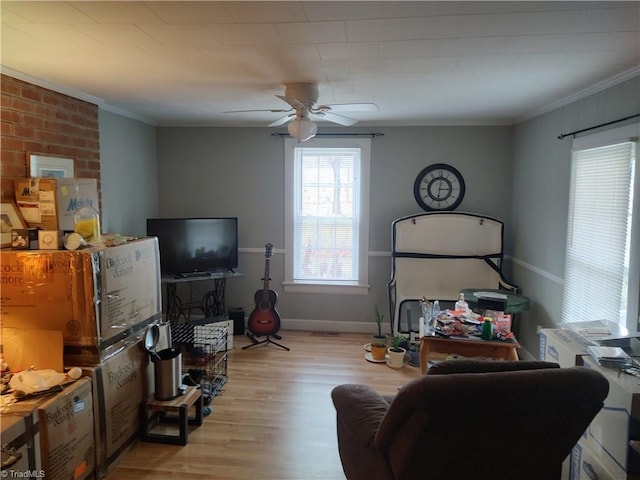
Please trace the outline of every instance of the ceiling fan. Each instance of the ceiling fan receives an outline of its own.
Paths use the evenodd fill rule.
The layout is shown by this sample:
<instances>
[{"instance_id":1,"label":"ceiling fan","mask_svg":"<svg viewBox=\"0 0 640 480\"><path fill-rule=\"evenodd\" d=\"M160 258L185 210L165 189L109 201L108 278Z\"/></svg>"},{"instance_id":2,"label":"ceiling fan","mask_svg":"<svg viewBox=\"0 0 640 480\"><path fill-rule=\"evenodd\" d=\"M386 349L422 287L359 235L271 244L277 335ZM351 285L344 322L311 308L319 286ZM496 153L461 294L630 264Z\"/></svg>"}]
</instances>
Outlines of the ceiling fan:
<instances>
[{"instance_id":1,"label":"ceiling fan","mask_svg":"<svg viewBox=\"0 0 640 480\"><path fill-rule=\"evenodd\" d=\"M317 83L285 83L285 94L275 96L289 104L290 108L284 109L244 110L230 111L224 113L234 113L264 111L275 113L286 113L282 117L269 124L270 127L282 125L290 121L288 128L289 134L300 142L308 140L317 134L317 126L312 120L324 120L346 126L356 124L358 120L339 114L345 112L378 111L378 106L373 103L354 103L317 105L319 93Z\"/></svg>"}]
</instances>

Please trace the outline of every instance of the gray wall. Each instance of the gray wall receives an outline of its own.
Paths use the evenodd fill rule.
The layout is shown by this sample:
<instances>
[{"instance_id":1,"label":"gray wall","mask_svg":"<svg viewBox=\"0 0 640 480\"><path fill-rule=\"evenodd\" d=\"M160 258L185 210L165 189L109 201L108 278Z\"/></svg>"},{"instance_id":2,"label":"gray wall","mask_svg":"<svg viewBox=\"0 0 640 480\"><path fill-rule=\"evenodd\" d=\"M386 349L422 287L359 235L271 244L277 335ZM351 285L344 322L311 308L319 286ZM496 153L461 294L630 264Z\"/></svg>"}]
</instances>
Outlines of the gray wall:
<instances>
[{"instance_id":1,"label":"gray wall","mask_svg":"<svg viewBox=\"0 0 640 480\"><path fill-rule=\"evenodd\" d=\"M394 219L419 211L412 194L413 179L424 166L437 162L451 163L464 174L468 190L460 210L490 215L505 220L506 274L532 301L532 308L520 316L520 342L535 356L538 348L537 328L556 325L560 318L567 214L571 139L557 140L557 135L640 112L640 81L638 77L513 127L453 127L353 128L352 132L380 131L385 135L372 139L370 249L369 265L371 289L368 296L329 296L280 293L278 307L283 320L314 322L320 328L334 328L337 321L344 330L362 330L363 322L372 322L375 304L386 310L386 284L390 278L390 224ZM247 128L156 128L101 110L100 119L103 206L104 222L110 231L137 235L145 233L145 218L152 216L238 216L241 252L239 269L246 276L227 280L227 307L244 307L247 315L253 307L253 293L260 288L264 264L264 243L273 242L277 250L271 264L272 287L281 292L283 275L284 201L283 139L271 135L273 129ZM207 285L194 285L193 298L198 298Z\"/></svg>"},{"instance_id":2,"label":"gray wall","mask_svg":"<svg viewBox=\"0 0 640 480\"><path fill-rule=\"evenodd\" d=\"M161 216L238 216L241 252L239 270L246 276L227 280L227 307L243 307L248 315L254 306L253 293L261 288L264 265L264 243L274 243L276 254L271 261L272 288L279 292L278 309L285 325L285 320L318 321L318 329L335 327L338 321L341 329L358 329L350 322L373 322L375 305L387 311L386 283L390 280L390 257L391 223L394 219L421 211L413 198L413 181L422 168L436 162L450 163L459 169L466 179L467 192L460 209L499 217L510 227L512 127L411 127L410 128L352 129L352 133L378 131L385 135L372 139L370 234L370 292L368 296L324 295L282 293L284 258L284 160L283 139L270 135L273 130L260 128L158 128L158 179Z\"/></svg>"},{"instance_id":3,"label":"gray wall","mask_svg":"<svg viewBox=\"0 0 640 480\"><path fill-rule=\"evenodd\" d=\"M104 232L126 235L140 236L146 233L146 218L157 216L158 202L156 155L156 132L155 127L99 109L99 122L102 200L102 228Z\"/></svg>"},{"instance_id":4,"label":"gray wall","mask_svg":"<svg viewBox=\"0 0 640 480\"><path fill-rule=\"evenodd\" d=\"M538 326L549 327L556 325L560 320L562 301L569 191L572 137L557 139L559 135L640 113L640 77L636 77L623 83L523 123L515 127L513 170L513 211L511 215L513 248L513 278L525 294L532 299L532 308L523 314L520 331L520 340L528 351L536 354L538 341L536 330Z\"/></svg>"}]
</instances>

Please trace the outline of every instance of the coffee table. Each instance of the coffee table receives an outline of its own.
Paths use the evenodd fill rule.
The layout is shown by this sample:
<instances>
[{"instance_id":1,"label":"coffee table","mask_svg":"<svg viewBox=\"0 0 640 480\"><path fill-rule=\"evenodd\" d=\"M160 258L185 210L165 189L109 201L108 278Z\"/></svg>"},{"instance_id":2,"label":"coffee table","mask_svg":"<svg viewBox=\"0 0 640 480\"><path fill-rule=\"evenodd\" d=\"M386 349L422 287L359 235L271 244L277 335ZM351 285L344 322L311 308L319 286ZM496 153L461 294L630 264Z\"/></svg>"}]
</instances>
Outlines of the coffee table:
<instances>
[{"instance_id":1,"label":"coffee table","mask_svg":"<svg viewBox=\"0 0 640 480\"><path fill-rule=\"evenodd\" d=\"M517 350L520 346L516 340L505 341L493 340L483 340L477 337L452 337L430 336L424 336L420 338L420 365L422 374L426 374L428 356L432 352L455 354L472 357L483 357L508 360L518 360Z\"/></svg>"}]
</instances>

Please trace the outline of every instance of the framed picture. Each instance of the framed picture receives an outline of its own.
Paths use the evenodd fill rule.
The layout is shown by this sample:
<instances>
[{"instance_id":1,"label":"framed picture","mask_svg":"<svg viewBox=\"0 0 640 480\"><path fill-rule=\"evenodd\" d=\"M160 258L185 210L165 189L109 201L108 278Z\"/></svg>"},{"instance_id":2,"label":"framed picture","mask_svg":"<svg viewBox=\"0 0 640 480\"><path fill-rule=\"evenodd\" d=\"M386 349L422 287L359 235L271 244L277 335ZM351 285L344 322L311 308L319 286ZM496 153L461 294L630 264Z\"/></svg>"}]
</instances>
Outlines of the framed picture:
<instances>
[{"instance_id":1,"label":"framed picture","mask_svg":"<svg viewBox=\"0 0 640 480\"><path fill-rule=\"evenodd\" d=\"M17 206L14 202L7 202L3 201L1 204L0 218L1 232L1 239L0 246L4 247L11 246L11 233L12 229L28 228L23 219Z\"/></svg>"},{"instance_id":2,"label":"framed picture","mask_svg":"<svg viewBox=\"0 0 640 480\"><path fill-rule=\"evenodd\" d=\"M66 177L74 177L74 159L72 158L34 153L27 153L28 159L27 159L29 174L30 177L53 177L57 178Z\"/></svg>"}]
</instances>

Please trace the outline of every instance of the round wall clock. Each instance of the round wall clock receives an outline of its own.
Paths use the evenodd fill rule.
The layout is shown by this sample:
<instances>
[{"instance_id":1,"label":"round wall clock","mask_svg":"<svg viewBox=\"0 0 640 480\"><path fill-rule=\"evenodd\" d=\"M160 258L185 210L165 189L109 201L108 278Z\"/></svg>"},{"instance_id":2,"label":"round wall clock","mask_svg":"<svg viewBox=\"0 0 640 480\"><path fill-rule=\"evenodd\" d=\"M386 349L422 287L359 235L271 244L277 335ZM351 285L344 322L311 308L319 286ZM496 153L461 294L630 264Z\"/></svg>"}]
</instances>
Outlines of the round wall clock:
<instances>
[{"instance_id":1,"label":"round wall clock","mask_svg":"<svg viewBox=\"0 0 640 480\"><path fill-rule=\"evenodd\" d=\"M462 201L465 193L465 184L464 179L460 172L452 166L445 164L439 163L430 165L423 169L417 176L414 183L414 195L416 200L420 207L427 211L451 211L458 207Z\"/></svg>"}]
</instances>

